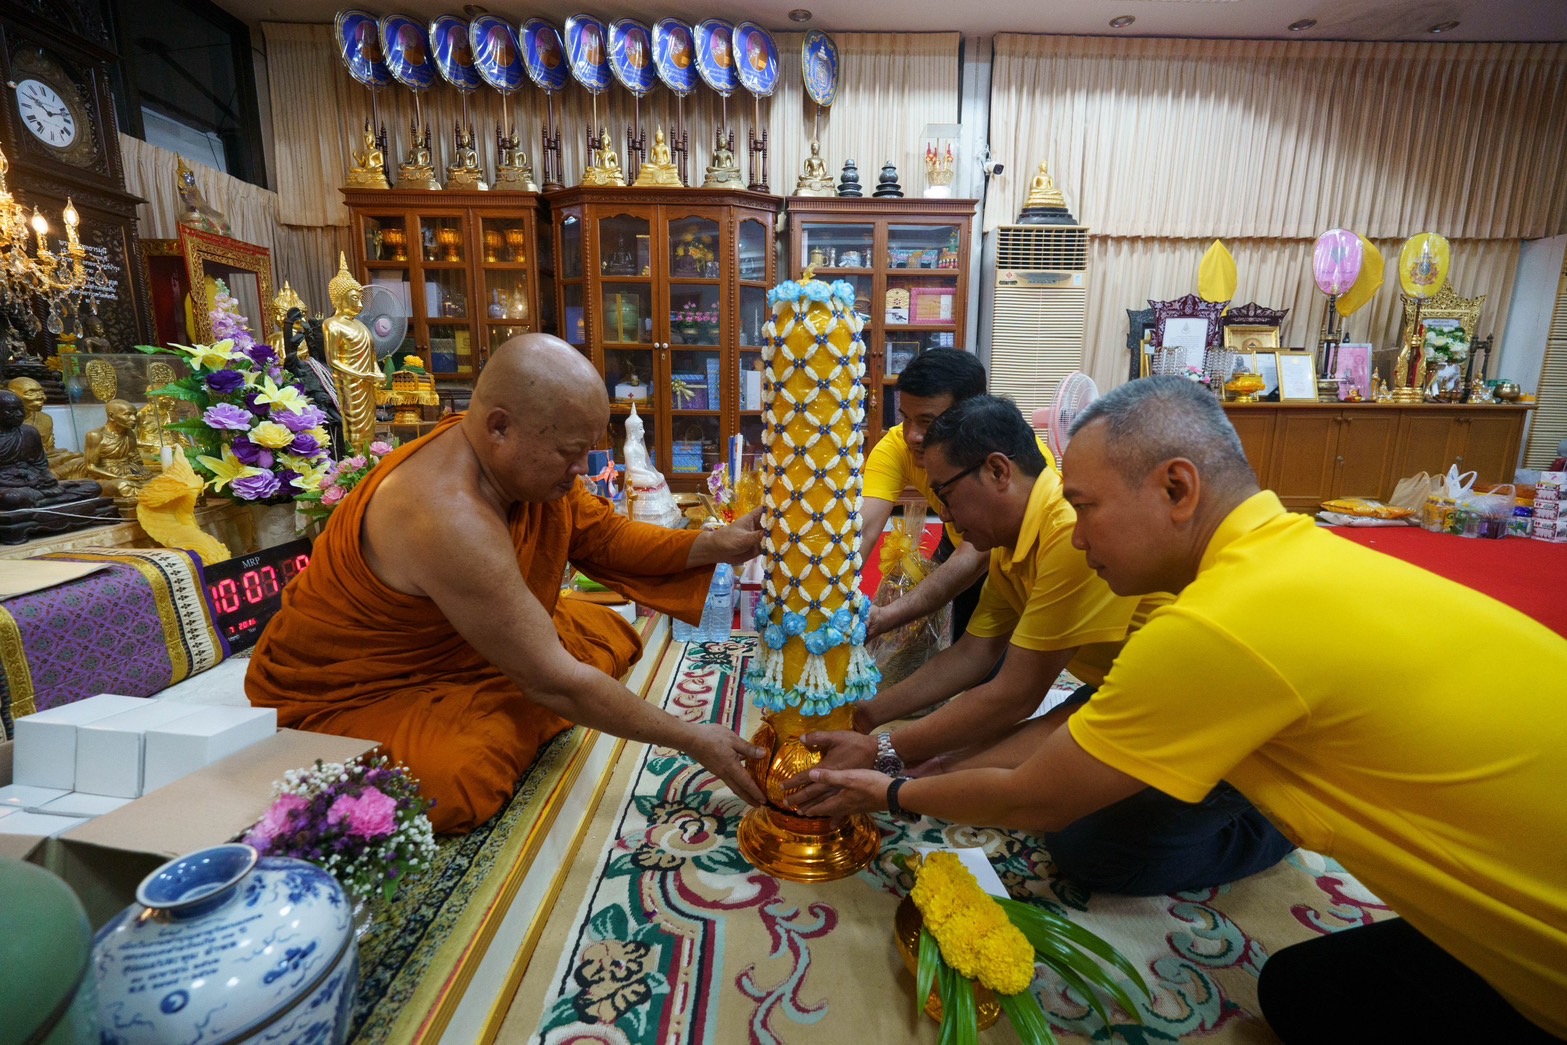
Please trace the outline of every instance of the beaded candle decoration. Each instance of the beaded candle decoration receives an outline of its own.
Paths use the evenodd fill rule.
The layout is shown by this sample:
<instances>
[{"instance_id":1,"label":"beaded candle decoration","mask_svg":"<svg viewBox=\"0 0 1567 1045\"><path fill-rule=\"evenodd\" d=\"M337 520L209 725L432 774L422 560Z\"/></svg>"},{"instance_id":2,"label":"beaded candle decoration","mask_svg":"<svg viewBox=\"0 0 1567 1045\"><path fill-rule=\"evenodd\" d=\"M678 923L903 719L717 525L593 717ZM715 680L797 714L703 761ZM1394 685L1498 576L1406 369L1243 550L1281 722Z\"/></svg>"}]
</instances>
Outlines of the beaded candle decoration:
<instances>
[{"instance_id":1,"label":"beaded candle decoration","mask_svg":"<svg viewBox=\"0 0 1567 1045\"><path fill-rule=\"evenodd\" d=\"M852 285L814 280L809 268L801 282L785 281L768 294L773 318L764 328L764 508L762 520L765 586L753 620L760 638L758 655L745 679L747 691L767 719L753 740L772 754L754 769L769 805L749 813L738 831L741 850L759 868L786 879L817 881L850 875L874 855L880 838L866 816L838 822L801 816L790 804L781 784L819 759L798 740L810 731L852 728L852 704L873 697L881 675L863 647L871 601L859 591L865 387L864 343Z\"/></svg>"}]
</instances>

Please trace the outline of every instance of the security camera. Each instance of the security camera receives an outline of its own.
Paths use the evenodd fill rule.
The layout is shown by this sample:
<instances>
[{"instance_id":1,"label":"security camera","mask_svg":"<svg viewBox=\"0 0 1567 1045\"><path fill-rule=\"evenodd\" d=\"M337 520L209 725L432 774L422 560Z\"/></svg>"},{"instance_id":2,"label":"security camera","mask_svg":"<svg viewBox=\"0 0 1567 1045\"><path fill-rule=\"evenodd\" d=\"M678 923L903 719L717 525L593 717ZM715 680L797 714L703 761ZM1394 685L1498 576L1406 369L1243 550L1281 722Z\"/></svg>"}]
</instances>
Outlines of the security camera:
<instances>
[{"instance_id":1,"label":"security camera","mask_svg":"<svg viewBox=\"0 0 1567 1045\"><path fill-rule=\"evenodd\" d=\"M988 158L983 161L982 166L983 170L987 177L1000 176L1004 174L1005 166L1002 162Z\"/></svg>"}]
</instances>

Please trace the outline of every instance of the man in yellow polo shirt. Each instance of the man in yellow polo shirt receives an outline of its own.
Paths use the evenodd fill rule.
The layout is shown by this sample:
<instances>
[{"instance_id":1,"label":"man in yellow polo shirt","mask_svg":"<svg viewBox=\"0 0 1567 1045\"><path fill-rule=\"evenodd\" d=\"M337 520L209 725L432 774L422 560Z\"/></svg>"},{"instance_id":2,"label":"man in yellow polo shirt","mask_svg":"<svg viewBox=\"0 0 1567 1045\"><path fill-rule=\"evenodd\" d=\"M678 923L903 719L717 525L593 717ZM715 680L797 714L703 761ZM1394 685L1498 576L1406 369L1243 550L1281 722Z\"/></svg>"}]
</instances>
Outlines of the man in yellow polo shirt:
<instances>
[{"instance_id":1,"label":"man in yellow polo shirt","mask_svg":"<svg viewBox=\"0 0 1567 1045\"><path fill-rule=\"evenodd\" d=\"M934 420L956 404L986 392L987 376L983 365L969 351L938 349L918 354L899 375L897 389L900 423L887 430L866 456L861 529L873 549L903 491L911 487L922 493L933 512L941 509L933 494L923 463L925 433ZM867 632L872 637L917 620L950 603L953 608L952 635L962 635L981 593L989 557L965 545L955 528L948 524L934 558L941 564L916 587L891 604L874 608ZM1052 470L1056 466L1044 444L1038 446Z\"/></svg>"},{"instance_id":2,"label":"man in yellow polo shirt","mask_svg":"<svg viewBox=\"0 0 1567 1045\"><path fill-rule=\"evenodd\" d=\"M806 810L831 815L896 806L952 820L1038 829L1056 829L1149 786L1186 800L1199 798L1222 777L1248 796L1297 842L1339 860L1400 917L1287 946L1266 960L1258 987L1263 1013L1285 1043L1355 1040L1541 1042L1567 1036L1567 726L1560 679L1567 678L1567 641L1539 623L1484 595L1319 529L1258 487L1233 429L1212 394L1180 378L1150 378L1119 386L1080 415L1064 463L1065 495L1078 514L1073 540L1112 589L1123 594L1162 590L1178 593L1128 643L1096 696L1016 768L949 774L900 782L874 772L815 770ZM1496 700L1498 677L1518 680Z\"/></svg>"},{"instance_id":3,"label":"man in yellow polo shirt","mask_svg":"<svg viewBox=\"0 0 1567 1045\"><path fill-rule=\"evenodd\" d=\"M1061 479L1038 452L1033 432L1012 401L977 395L942 413L925 434L925 457L943 520L959 529L964 543L988 557L989 571L977 609L957 643L856 711L856 727L867 731L962 693L931 715L874 738L856 733L817 734L806 741L825 750L823 765L897 768L924 763L923 772L1019 760L1007 740L1033 713L1064 668L1084 684L1074 697L1043 720L1054 729L1101 685L1128 636L1170 596L1120 597L1096 575L1070 540L1075 516L1062 496ZM1274 864L1293 848L1247 801L1225 783L1191 803L1148 789L1044 839L1061 873L1089 888L1140 895L1209 887L1241 878ZM993 680L985 677L1004 653L1005 658Z\"/></svg>"}]
</instances>

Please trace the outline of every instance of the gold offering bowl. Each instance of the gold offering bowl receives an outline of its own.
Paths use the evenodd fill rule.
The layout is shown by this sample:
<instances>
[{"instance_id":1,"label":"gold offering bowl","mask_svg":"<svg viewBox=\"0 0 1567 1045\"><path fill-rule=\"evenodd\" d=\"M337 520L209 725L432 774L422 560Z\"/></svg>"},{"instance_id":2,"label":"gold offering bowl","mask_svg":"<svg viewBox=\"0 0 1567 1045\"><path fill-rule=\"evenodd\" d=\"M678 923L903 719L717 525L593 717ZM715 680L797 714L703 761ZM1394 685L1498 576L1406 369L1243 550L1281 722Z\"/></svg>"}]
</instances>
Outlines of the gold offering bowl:
<instances>
[{"instance_id":1,"label":"gold offering bowl","mask_svg":"<svg viewBox=\"0 0 1567 1045\"><path fill-rule=\"evenodd\" d=\"M402 228L382 228L382 242L385 248L390 250L394 261L408 261L406 250L407 244L405 232Z\"/></svg>"},{"instance_id":2,"label":"gold offering bowl","mask_svg":"<svg viewBox=\"0 0 1567 1045\"><path fill-rule=\"evenodd\" d=\"M1237 373L1224 386L1225 391L1230 394L1233 402L1254 403L1258 401L1257 394L1265 387L1266 381L1261 375L1252 373Z\"/></svg>"},{"instance_id":3,"label":"gold offering bowl","mask_svg":"<svg viewBox=\"0 0 1567 1045\"><path fill-rule=\"evenodd\" d=\"M498 230L488 229L482 234L485 258L486 263L493 263L497 261L504 242L502 235Z\"/></svg>"},{"instance_id":4,"label":"gold offering bowl","mask_svg":"<svg viewBox=\"0 0 1567 1045\"><path fill-rule=\"evenodd\" d=\"M504 235L510 262L519 263L526 261L526 238L524 230L519 228L506 228Z\"/></svg>"},{"instance_id":5,"label":"gold offering bowl","mask_svg":"<svg viewBox=\"0 0 1567 1045\"><path fill-rule=\"evenodd\" d=\"M443 251L443 260L450 262L460 261L461 230L454 227L441 227L436 230L436 241Z\"/></svg>"},{"instance_id":6,"label":"gold offering bowl","mask_svg":"<svg viewBox=\"0 0 1567 1045\"><path fill-rule=\"evenodd\" d=\"M905 896L896 909L894 923L895 937L899 951L911 975L918 979L918 957L920 933L923 926L923 917L911 896ZM977 1026L981 1032L996 1023L1003 1011L993 991L977 981L973 981ZM925 1013L939 1024L942 1019L942 1007L939 995L939 986L934 985L924 1006Z\"/></svg>"},{"instance_id":7,"label":"gold offering bowl","mask_svg":"<svg viewBox=\"0 0 1567 1045\"><path fill-rule=\"evenodd\" d=\"M755 867L776 877L792 881L813 882L834 880L852 875L871 861L880 847L880 834L868 816L858 814L837 820L803 815L790 804L782 783L818 763L821 755L806 748L799 739L809 732L853 729L853 707L844 706L825 716L807 716L794 709L769 714L751 741L771 752L766 762L751 765L753 776L766 795L769 804L748 811L737 832L741 851Z\"/></svg>"}]
</instances>

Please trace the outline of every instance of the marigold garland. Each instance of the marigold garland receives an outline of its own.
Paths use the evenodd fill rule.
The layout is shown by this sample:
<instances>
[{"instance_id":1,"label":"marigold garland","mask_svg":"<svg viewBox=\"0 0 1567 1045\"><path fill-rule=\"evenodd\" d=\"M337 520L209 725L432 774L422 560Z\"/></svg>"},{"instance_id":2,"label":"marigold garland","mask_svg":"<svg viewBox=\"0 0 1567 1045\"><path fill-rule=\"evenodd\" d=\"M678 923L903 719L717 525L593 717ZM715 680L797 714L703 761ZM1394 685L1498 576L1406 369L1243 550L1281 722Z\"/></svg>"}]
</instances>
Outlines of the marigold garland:
<instances>
[{"instance_id":1,"label":"marigold garland","mask_svg":"<svg viewBox=\"0 0 1567 1045\"><path fill-rule=\"evenodd\" d=\"M1035 975L1034 948L991 896L980 889L977 880L954 853L937 852L925 857L911 895L928 929L935 938L946 963L965 977L975 979L998 994L1013 995L1028 989Z\"/></svg>"}]
</instances>

